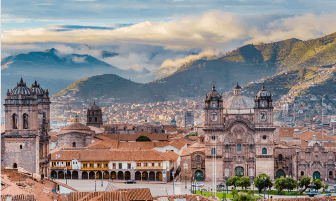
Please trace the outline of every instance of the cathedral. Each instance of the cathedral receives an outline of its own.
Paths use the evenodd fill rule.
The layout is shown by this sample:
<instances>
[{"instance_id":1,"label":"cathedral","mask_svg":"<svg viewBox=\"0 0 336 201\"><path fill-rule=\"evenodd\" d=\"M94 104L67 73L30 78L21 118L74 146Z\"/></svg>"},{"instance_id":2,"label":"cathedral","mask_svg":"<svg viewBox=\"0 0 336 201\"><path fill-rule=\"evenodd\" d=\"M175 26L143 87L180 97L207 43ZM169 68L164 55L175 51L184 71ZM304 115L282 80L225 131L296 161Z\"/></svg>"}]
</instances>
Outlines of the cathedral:
<instances>
[{"instance_id":1,"label":"cathedral","mask_svg":"<svg viewBox=\"0 0 336 201\"><path fill-rule=\"evenodd\" d=\"M234 88L234 95L224 102L221 95L215 90L215 86L213 86L211 91L206 95L204 111L205 113L205 119L203 131L204 133L200 136L205 146L205 163L207 167L205 170L205 175L213 175L213 171L216 171L216 179L219 180L225 177L230 177L235 175L253 177L260 173L265 173L269 175L273 175L274 157L273 158L274 134L276 129L273 125L273 110L271 94L263 88L256 96L254 101L247 97L241 95L241 87L237 84Z\"/></svg>"},{"instance_id":2,"label":"cathedral","mask_svg":"<svg viewBox=\"0 0 336 201\"><path fill-rule=\"evenodd\" d=\"M14 89L7 91L7 96L5 100L5 131L1 135L2 151L1 149L2 162L2 166L17 168L22 168L31 172L44 176L49 175L49 141L50 137L48 133L50 129L50 103L49 92L42 89L39 84L35 81L30 88L26 86L26 84L21 77L20 81Z\"/></svg>"},{"instance_id":3,"label":"cathedral","mask_svg":"<svg viewBox=\"0 0 336 201\"><path fill-rule=\"evenodd\" d=\"M181 164L185 164L189 167L181 177L189 179L194 178L199 181L214 181L212 180L221 181L233 176L244 176L248 177L252 180L261 173L265 173L273 179L279 178L281 176L290 176L298 180L305 176L311 176L315 179L330 180L335 180L335 172L336 153L332 149L328 149L324 146L332 141L326 141L327 137L325 137L324 141L315 139L319 132L312 132L308 128L304 128L300 131L296 128L292 134L285 133L291 129L276 127L273 123L273 104L271 93L266 90L264 86L255 96L254 100L241 94L241 87L237 84L233 90L233 95L224 101L222 95L217 92L214 85L210 92L205 96L204 107L205 118L204 121L204 126L198 128L198 142L184 150L181 156ZM302 140L308 135L312 135L308 140Z\"/></svg>"}]
</instances>

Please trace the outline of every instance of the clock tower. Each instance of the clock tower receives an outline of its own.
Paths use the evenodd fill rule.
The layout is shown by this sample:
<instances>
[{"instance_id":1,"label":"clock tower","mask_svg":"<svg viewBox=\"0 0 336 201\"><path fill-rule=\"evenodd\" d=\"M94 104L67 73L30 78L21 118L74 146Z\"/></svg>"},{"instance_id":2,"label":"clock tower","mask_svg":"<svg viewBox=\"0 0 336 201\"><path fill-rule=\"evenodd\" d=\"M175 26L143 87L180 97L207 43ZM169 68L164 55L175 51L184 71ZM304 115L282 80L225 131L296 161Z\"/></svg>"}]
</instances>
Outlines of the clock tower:
<instances>
[{"instance_id":1,"label":"clock tower","mask_svg":"<svg viewBox=\"0 0 336 201\"><path fill-rule=\"evenodd\" d=\"M206 95L204 111L205 111L205 127L222 126L223 124L223 104L222 95L218 93L215 89L215 87L213 84L212 89L207 95L206 93Z\"/></svg>"},{"instance_id":2,"label":"clock tower","mask_svg":"<svg viewBox=\"0 0 336 201\"><path fill-rule=\"evenodd\" d=\"M270 92L266 91L265 86L262 86L262 90L258 92L256 96L255 95L254 111L255 127L273 127L273 107L272 98Z\"/></svg>"}]
</instances>

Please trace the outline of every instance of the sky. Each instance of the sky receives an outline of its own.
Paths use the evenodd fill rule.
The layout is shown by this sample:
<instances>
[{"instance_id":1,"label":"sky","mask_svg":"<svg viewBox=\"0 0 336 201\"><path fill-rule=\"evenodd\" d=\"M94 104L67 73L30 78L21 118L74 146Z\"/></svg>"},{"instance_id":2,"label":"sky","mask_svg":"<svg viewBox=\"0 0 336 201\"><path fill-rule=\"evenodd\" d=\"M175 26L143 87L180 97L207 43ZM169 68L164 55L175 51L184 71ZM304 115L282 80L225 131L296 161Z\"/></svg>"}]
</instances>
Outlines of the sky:
<instances>
[{"instance_id":1,"label":"sky","mask_svg":"<svg viewBox=\"0 0 336 201\"><path fill-rule=\"evenodd\" d=\"M12 0L1 2L1 57L32 51L42 51L54 47L63 53L84 53L98 56L97 51L107 50L119 53L119 56L111 58L98 58L121 69L136 68L146 68L152 71L159 71L170 72L189 60L208 55L214 55L218 56L243 45L261 42L265 43L294 38L305 40L319 37L336 32L336 0L237 0L207 1L197 0L170 0L160 1L142 0L138 1L126 0L121 1L91 0ZM87 49L82 45L88 45L92 48Z\"/></svg>"}]
</instances>

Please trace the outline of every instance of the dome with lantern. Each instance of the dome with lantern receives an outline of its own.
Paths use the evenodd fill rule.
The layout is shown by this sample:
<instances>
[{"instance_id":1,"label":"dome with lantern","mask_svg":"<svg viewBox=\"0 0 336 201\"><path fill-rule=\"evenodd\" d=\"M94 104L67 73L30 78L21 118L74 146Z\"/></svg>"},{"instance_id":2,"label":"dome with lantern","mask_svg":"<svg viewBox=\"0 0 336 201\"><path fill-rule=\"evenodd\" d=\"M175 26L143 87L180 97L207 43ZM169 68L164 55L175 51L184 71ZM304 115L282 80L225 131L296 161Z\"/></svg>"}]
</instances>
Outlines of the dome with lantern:
<instances>
[{"instance_id":1,"label":"dome with lantern","mask_svg":"<svg viewBox=\"0 0 336 201\"><path fill-rule=\"evenodd\" d=\"M227 112L234 110L248 110L253 109L254 103L252 99L245 96L241 95L241 90L242 88L237 84L234 88L234 95L230 97L225 101L223 106L224 110L224 113Z\"/></svg>"},{"instance_id":2,"label":"dome with lantern","mask_svg":"<svg viewBox=\"0 0 336 201\"><path fill-rule=\"evenodd\" d=\"M10 93L8 89L7 95L33 95L33 92L27 87L25 81L24 83L22 78L21 78L19 83L17 83L17 85Z\"/></svg>"}]
</instances>

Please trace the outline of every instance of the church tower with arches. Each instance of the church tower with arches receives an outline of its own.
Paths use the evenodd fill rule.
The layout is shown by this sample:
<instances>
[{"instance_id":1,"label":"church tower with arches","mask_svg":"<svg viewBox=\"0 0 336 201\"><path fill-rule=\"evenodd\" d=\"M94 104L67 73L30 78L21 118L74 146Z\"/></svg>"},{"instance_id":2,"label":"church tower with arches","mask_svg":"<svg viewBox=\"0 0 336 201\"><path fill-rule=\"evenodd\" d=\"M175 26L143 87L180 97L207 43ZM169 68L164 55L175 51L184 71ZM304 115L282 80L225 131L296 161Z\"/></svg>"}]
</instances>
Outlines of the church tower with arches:
<instances>
[{"instance_id":1,"label":"church tower with arches","mask_svg":"<svg viewBox=\"0 0 336 201\"><path fill-rule=\"evenodd\" d=\"M14 168L20 167L33 173L44 175L48 175L49 167L48 169L49 161L48 157L49 153L49 137L48 132L50 128L49 120L50 116L50 104L49 93L40 88L36 81L29 89L21 77L20 81L14 89L7 91L7 96L5 100L5 132L1 135L3 147L2 150L2 166Z\"/></svg>"}]
</instances>

